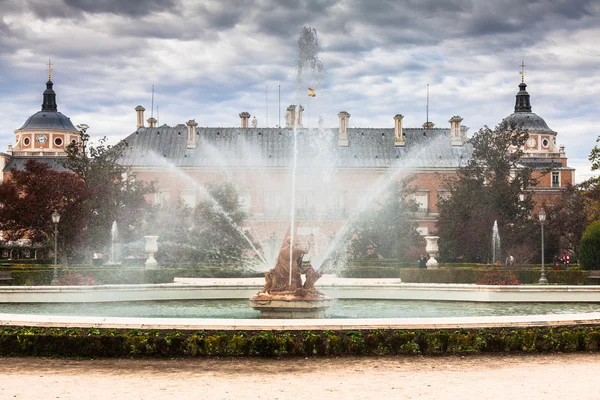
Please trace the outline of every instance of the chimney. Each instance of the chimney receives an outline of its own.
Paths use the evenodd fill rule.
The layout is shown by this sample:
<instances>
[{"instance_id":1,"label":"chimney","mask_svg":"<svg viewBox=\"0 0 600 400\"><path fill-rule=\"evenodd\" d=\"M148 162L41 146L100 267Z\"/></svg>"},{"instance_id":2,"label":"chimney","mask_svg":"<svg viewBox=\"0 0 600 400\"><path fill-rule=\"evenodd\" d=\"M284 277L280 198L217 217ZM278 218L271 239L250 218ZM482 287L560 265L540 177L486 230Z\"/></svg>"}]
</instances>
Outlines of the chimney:
<instances>
[{"instance_id":1,"label":"chimney","mask_svg":"<svg viewBox=\"0 0 600 400\"><path fill-rule=\"evenodd\" d=\"M394 129L394 145L397 146L404 146L406 145L405 136L404 136L402 124L403 116L402 114L396 114L394 117L395 126Z\"/></svg>"},{"instance_id":2,"label":"chimney","mask_svg":"<svg viewBox=\"0 0 600 400\"><path fill-rule=\"evenodd\" d=\"M461 123L464 119L459 116L453 116L449 121L450 125L450 129L451 141L452 146L462 146L465 141L465 137L462 132L461 127Z\"/></svg>"},{"instance_id":3,"label":"chimney","mask_svg":"<svg viewBox=\"0 0 600 400\"><path fill-rule=\"evenodd\" d=\"M196 126L199 124L194 120L189 120L186 124L188 128L187 148L192 149L196 148L197 143L196 142Z\"/></svg>"},{"instance_id":4,"label":"chimney","mask_svg":"<svg viewBox=\"0 0 600 400\"><path fill-rule=\"evenodd\" d=\"M304 109L300 104L298 107L297 125L299 129L303 127L302 120L302 113Z\"/></svg>"},{"instance_id":5,"label":"chimney","mask_svg":"<svg viewBox=\"0 0 600 400\"><path fill-rule=\"evenodd\" d=\"M139 105L135 108L135 110L137 114L137 123L136 130L142 127L144 127L144 113L145 109L143 106Z\"/></svg>"},{"instance_id":6,"label":"chimney","mask_svg":"<svg viewBox=\"0 0 600 400\"><path fill-rule=\"evenodd\" d=\"M339 121L339 133L338 146L349 146L348 135L348 121L351 115L347 111L342 111L338 113Z\"/></svg>"},{"instance_id":7,"label":"chimney","mask_svg":"<svg viewBox=\"0 0 600 400\"><path fill-rule=\"evenodd\" d=\"M295 105L291 105L287 107L286 112L286 128L288 128L293 129L295 125L295 113L296 107Z\"/></svg>"},{"instance_id":8,"label":"chimney","mask_svg":"<svg viewBox=\"0 0 600 400\"><path fill-rule=\"evenodd\" d=\"M241 128L245 128L244 129L248 128L248 122L251 115L247 112L243 112L239 114L239 116L241 119Z\"/></svg>"},{"instance_id":9,"label":"chimney","mask_svg":"<svg viewBox=\"0 0 600 400\"><path fill-rule=\"evenodd\" d=\"M150 128L152 128L156 127L157 121L155 118L152 117L147 120L149 129Z\"/></svg>"}]
</instances>

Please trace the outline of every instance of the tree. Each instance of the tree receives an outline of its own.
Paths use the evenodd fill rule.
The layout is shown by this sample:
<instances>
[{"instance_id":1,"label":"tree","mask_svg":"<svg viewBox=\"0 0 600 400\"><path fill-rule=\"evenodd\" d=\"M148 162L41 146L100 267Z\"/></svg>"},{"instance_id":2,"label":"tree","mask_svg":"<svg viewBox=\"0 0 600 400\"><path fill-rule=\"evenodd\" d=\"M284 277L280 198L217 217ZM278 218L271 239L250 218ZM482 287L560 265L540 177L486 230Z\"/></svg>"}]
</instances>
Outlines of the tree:
<instances>
[{"instance_id":1,"label":"tree","mask_svg":"<svg viewBox=\"0 0 600 400\"><path fill-rule=\"evenodd\" d=\"M559 198L551 205L543 207L547 210L548 218L547 228L548 238L548 244L547 249L550 254L560 254L562 249L567 249L572 253L575 259L578 259L578 252L579 244L586 227L589 222L585 212L586 206L586 197L585 192L575 186L569 186L561 194Z\"/></svg>"},{"instance_id":2,"label":"tree","mask_svg":"<svg viewBox=\"0 0 600 400\"><path fill-rule=\"evenodd\" d=\"M190 241L194 248L194 261L198 262L209 261L216 261L228 263L240 263L255 259L255 253L252 246L258 249L258 245L253 243L249 232L241 230L248 215L241 210L238 192L232 182L210 183L207 186L206 198L195 207L193 214L193 226L190 232Z\"/></svg>"},{"instance_id":3,"label":"tree","mask_svg":"<svg viewBox=\"0 0 600 400\"><path fill-rule=\"evenodd\" d=\"M446 183L450 195L445 199L440 200L439 207L438 231L441 257L447 260L460 260L474 262L496 262L491 258L492 228L495 220L498 224L503 248L508 250L513 246L521 246L538 237L536 233L538 229L530 218L533 202L527 188L533 186L535 182L531 175L531 170L517 165L523 154L522 148L528 137L528 133L504 122L492 130L486 126L478 131L469 142L473 149L472 156L467 165L457 170L457 178Z\"/></svg>"},{"instance_id":4,"label":"tree","mask_svg":"<svg viewBox=\"0 0 600 400\"><path fill-rule=\"evenodd\" d=\"M594 176L583 182L578 186L583 192L586 199L585 212L588 224L594 221L600 220L600 176ZM600 148L597 144L591 151L588 159L592 162L591 169L593 171L600 171ZM600 143L600 135L595 142Z\"/></svg>"},{"instance_id":5,"label":"tree","mask_svg":"<svg viewBox=\"0 0 600 400\"><path fill-rule=\"evenodd\" d=\"M591 270L596 270L600 269L600 221L596 221L588 226L581 240L580 247L580 255L579 262L584 269Z\"/></svg>"},{"instance_id":6,"label":"tree","mask_svg":"<svg viewBox=\"0 0 600 400\"><path fill-rule=\"evenodd\" d=\"M85 185L79 177L69 172L60 172L52 170L48 164L28 160L23 171L11 170L11 178L0 185L0 227L6 240L16 240L26 238L35 243L41 243L52 237L54 230L51 214L55 210L59 212L61 216L58 228L61 233L58 237L59 241L60 254L70 256L79 245L79 233L82 227L83 215L83 202L86 197Z\"/></svg>"},{"instance_id":7,"label":"tree","mask_svg":"<svg viewBox=\"0 0 600 400\"><path fill-rule=\"evenodd\" d=\"M422 240L416 229L417 224L413 219L418 206L414 200L409 200L408 195L413 191L407 188L411 180L410 178L395 183L388 192L380 203L366 212L358 219L350 234L350 246L353 257L358 258L377 257L401 259L405 258L405 253L414 246L418 246Z\"/></svg>"},{"instance_id":8,"label":"tree","mask_svg":"<svg viewBox=\"0 0 600 400\"><path fill-rule=\"evenodd\" d=\"M113 221L117 220L122 228L120 233L125 237L132 235L142 221L142 216L149 206L143 196L154 191L153 184L136 180L130 168L118 162L128 144L123 141L114 146L106 145L107 138L102 138L97 146L91 145L87 125L78 125L80 132L80 142L70 144L67 148L67 160L62 164L68 169L74 172L85 184L86 198L83 206L83 220L85 225L81 235L83 254L86 260L90 263L93 250L103 249L109 244L110 232Z\"/></svg>"}]
</instances>

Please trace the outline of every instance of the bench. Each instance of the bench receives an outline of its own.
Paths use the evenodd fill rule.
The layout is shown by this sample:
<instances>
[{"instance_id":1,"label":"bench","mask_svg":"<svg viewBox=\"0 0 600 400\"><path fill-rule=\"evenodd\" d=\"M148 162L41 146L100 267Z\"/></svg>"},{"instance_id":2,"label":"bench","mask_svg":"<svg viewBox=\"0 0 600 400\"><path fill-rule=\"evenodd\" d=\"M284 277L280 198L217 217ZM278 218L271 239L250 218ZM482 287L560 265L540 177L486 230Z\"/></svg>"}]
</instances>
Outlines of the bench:
<instances>
[{"instance_id":1,"label":"bench","mask_svg":"<svg viewBox=\"0 0 600 400\"><path fill-rule=\"evenodd\" d=\"M587 278L590 279L600 279L600 270L589 270L588 273Z\"/></svg>"},{"instance_id":2,"label":"bench","mask_svg":"<svg viewBox=\"0 0 600 400\"><path fill-rule=\"evenodd\" d=\"M13 280L12 275L10 270L8 271L0 271L0 284L10 284L12 281Z\"/></svg>"}]
</instances>

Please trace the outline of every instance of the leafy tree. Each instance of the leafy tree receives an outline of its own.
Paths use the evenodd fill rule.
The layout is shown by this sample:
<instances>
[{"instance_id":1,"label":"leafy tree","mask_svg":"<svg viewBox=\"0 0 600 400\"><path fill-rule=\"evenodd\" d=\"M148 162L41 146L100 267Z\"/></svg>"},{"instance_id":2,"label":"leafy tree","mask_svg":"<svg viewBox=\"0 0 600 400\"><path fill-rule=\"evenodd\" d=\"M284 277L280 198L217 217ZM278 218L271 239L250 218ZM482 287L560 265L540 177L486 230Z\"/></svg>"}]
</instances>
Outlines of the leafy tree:
<instances>
[{"instance_id":1,"label":"leafy tree","mask_svg":"<svg viewBox=\"0 0 600 400\"><path fill-rule=\"evenodd\" d=\"M523 154L522 148L528 137L527 131L520 130L504 122L493 130L487 127L480 129L469 141L473 149L472 156L467 165L458 170L456 179L447 182L449 196L439 202L438 234L440 238L440 252L443 259L477 262L497 261L491 259L492 228L495 220L498 222L503 249L509 249L513 246L521 246L540 235L536 233L539 229L530 218L533 202L527 188L535 184L530 169L517 166ZM537 241L530 245L536 247Z\"/></svg>"},{"instance_id":2,"label":"leafy tree","mask_svg":"<svg viewBox=\"0 0 600 400\"><path fill-rule=\"evenodd\" d=\"M583 193L586 199L585 212L588 223L592 223L594 221L600 220L600 176L594 176L577 186L583 191ZM600 148L597 144L590 152L589 159L592 163L591 168L592 171L600 171ZM600 143L600 135L595 142Z\"/></svg>"},{"instance_id":3,"label":"leafy tree","mask_svg":"<svg viewBox=\"0 0 600 400\"><path fill-rule=\"evenodd\" d=\"M547 249L550 254L560 254L561 249L567 249L578 260L578 253L579 243L588 223L587 216L585 212L586 204L586 199L585 192L574 186L568 186L564 192L560 195L552 205L543 207L546 209L548 216L547 221L548 245Z\"/></svg>"},{"instance_id":4,"label":"leafy tree","mask_svg":"<svg viewBox=\"0 0 600 400\"><path fill-rule=\"evenodd\" d=\"M143 196L154 191L153 184L136 180L130 168L119 163L120 158L127 145L124 141L114 146L106 145L107 138L102 138L97 146L91 144L87 125L78 125L80 132L80 142L70 144L67 148L67 159L63 165L74 172L83 182L85 186L86 196L83 212L84 229L81 233L82 248L85 259L91 263L91 255L94 250L105 248L109 244L110 232L113 221L117 220L122 228L120 233L124 237L131 236L141 222L143 214L149 205Z\"/></svg>"},{"instance_id":5,"label":"leafy tree","mask_svg":"<svg viewBox=\"0 0 600 400\"><path fill-rule=\"evenodd\" d=\"M193 214L193 226L190 232L190 241L194 248L194 261L198 262L207 261L216 261L228 263L245 263L249 260L255 258L255 253L248 240L252 241L249 233L241 230L248 215L242 211L237 190L231 182L209 183L207 187L206 198L195 207ZM253 243L254 247L258 249L257 244Z\"/></svg>"},{"instance_id":6,"label":"leafy tree","mask_svg":"<svg viewBox=\"0 0 600 400\"><path fill-rule=\"evenodd\" d=\"M583 235L580 245L580 255L579 262L584 269L591 270L596 270L600 269L600 221L596 221L588 226L588 227Z\"/></svg>"},{"instance_id":7,"label":"leafy tree","mask_svg":"<svg viewBox=\"0 0 600 400\"><path fill-rule=\"evenodd\" d=\"M7 240L29 239L34 243L41 243L52 237L54 230L51 214L55 210L59 212L61 216L58 228L60 232L59 238L60 255L72 255L79 244L79 234L82 228L84 201L86 197L85 185L79 177L69 172L60 172L52 170L48 164L28 160L23 171L11 170L11 178L0 185L0 229Z\"/></svg>"},{"instance_id":8,"label":"leafy tree","mask_svg":"<svg viewBox=\"0 0 600 400\"><path fill-rule=\"evenodd\" d=\"M408 188L411 178L395 183L380 203L366 212L356 223L350 234L350 247L353 257L358 258L377 257L401 259L405 258L405 253L413 247L419 245L422 240L416 229L417 223L413 221L414 214L419 207L414 200L409 200L408 195L413 191Z\"/></svg>"}]
</instances>

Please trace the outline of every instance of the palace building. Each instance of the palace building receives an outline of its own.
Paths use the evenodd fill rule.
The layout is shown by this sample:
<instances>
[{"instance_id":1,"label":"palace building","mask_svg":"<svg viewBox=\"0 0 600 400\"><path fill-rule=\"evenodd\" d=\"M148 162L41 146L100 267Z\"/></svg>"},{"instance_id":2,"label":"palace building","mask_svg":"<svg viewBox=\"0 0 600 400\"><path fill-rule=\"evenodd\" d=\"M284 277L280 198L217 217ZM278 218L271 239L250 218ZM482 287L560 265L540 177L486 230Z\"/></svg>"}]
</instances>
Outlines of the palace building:
<instances>
[{"instance_id":1,"label":"palace building","mask_svg":"<svg viewBox=\"0 0 600 400\"><path fill-rule=\"evenodd\" d=\"M124 138L128 145L120 161L136 172L136 179L155 181L157 191L150 200L155 204L162 205L179 201L194 207L205 195L205 186L212 181L231 180L237 185L243 207L250 215L246 228L263 244L268 244L265 253L276 252L289 225L293 200L299 235L312 235L317 246L322 246L386 186L409 175L413 177L410 185L417 191L412 195L420 207L415 218L423 235L435 232L438 199L446 195L443 182L468 162L472 151L460 116L451 116L446 127L436 127L429 121L417 128L403 126L403 114L390 115L390 126L379 128L351 128L350 113L341 110L337 127L305 128L302 121L302 106L287 107L286 126L279 128L249 127L249 112L240 113L238 127L202 127L193 119L175 126L159 125L153 117L144 122L144 106L135 107L137 123L133 132ZM533 113L526 83L522 82L519 86L513 113L504 119L530 132L521 165L533 168L539 184L531 189L538 204L545 200L549 201L574 180L574 169L569 167L563 145L557 145L557 135L540 116ZM53 83L49 78L43 96L42 109L30 117L15 133L15 141L0 158L4 180L8 177L12 168L22 169L29 158L45 162L60 170L66 144L79 139L78 131L68 117L58 112ZM291 197L293 180L294 159L296 159L295 198Z\"/></svg>"}]
</instances>

